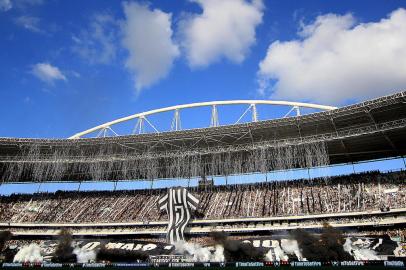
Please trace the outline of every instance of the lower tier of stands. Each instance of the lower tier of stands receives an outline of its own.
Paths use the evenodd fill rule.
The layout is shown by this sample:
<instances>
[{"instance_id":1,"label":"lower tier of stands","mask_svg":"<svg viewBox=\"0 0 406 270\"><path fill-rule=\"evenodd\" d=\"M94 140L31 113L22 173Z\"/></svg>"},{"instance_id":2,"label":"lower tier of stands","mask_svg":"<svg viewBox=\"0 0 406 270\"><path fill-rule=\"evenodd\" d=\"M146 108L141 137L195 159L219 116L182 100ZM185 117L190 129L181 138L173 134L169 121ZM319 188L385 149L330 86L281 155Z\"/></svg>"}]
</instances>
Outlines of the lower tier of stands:
<instances>
[{"instance_id":1,"label":"lower tier of stands","mask_svg":"<svg viewBox=\"0 0 406 270\"><path fill-rule=\"evenodd\" d=\"M195 220L190 224L186 230L187 234L192 235L207 234L214 231L223 231L232 234L269 232L276 231L287 231L299 228L306 229L315 229L322 228L325 223L329 223L332 227L341 228L386 227L406 224L406 207L383 212L379 211L344 213L337 215L332 214L300 216L285 218L260 218L212 220L210 223L206 220ZM16 236L41 236L45 237L58 235L62 228L67 229L75 236L90 236L94 237L107 236L126 236L137 235L164 236L166 233L166 222L157 222L148 224L136 223L128 223L116 224L112 223L76 224L40 224L18 223L0 223L0 230L9 230Z\"/></svg>"}]
</instances>

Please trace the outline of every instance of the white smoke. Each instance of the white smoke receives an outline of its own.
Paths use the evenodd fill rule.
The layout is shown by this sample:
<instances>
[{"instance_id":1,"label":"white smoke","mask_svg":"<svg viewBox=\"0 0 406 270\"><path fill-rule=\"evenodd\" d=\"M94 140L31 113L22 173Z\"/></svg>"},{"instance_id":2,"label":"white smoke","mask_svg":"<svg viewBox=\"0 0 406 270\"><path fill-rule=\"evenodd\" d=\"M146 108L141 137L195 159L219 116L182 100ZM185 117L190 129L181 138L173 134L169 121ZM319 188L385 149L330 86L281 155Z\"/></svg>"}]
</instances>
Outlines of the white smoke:
<instances>
[{"instance_id":1,"label":"white smoke","mask_svg":"<svg viewBox=\"0 0 406 270\"><path fill-rule=\"evenodd\" d=\"M22 247L17 253L14 257L13 262L17 262L21 263L25 262L26 263L40 263L43 261L43 257L41 254L41 250L40 246L34 243L31 243L30 245Z\"/></svg>"},{"instance_id":2,"label":"white smoke","mask_svg":"<svg viewBox=\"0 0 406 270\"><path fill-rule=\"evenodd\" d=\"M283 250L286 254L295 254L299 261L305 260L307 259L303 258L302 254L299 248L297 240L283 239L281 241L281 246Z\"/></svg>"},{"instance_id":3,"label":"white smoke","mask_svg":"<svg viewBox=\"0 0 406 270\"><path fill-rule=\"evenodd\" d=\"M346 238L346 240L343 246L344 250L354 257L355 260L379 260L379 257L375 254L377 254L376 251L372 250L373 249L359 247L358 245L353 245L353 241L349 238Z\"/></svg>"},{"instance_id":4,"label":"white smoke","mask_svg":"<svg viewBox=\"0 0 406 270\"><path fill-rule=\"evenodd\" d=\"M273 255L272 253L272 249L270 249L265 255L265 260L268 261L274 261Z\"/></svg>"},{"instance_id":5,"label":"white smoke","mask_svg":"<svg viewBox=\"0 0 406 270\"><path fill-rule=\"evenodd\" d=\"M196 243L190 243L183 241L179 241L174 244L176 253L187 254L193 256L193 261L198 262L223 262L225 259L224 254L224 250L223 246L219 245L214 246L214 250L213 252L213 248L203 247Z\"/></svg>"},{"instance_id":6,"label":"white smoke","mask_svg":"<svg viewBox=\"0 0 406 270\"><path fill-rule=\"evenodd\" d=\"M279 242L277 241L272 241L273 246L272 247L265 255L265 260L268 261L287 261L288 259L288 257L281 248Z\"/></svg>"},{"instance_id":7,"label":"white smoke","mask_svg":"<svg viewBox=\"0 0 406 270\"><path fill-rule=\"evenodd\" d=\"M212 261L215 262L223 262L225 261L224 252L224 247L221 245L217 245L213 248L215 248L215 250L212 257Z\"/></svg>"},{"instance_id":8,"label":"white smoke","mask_svg":"<svg viewBox=\"0 0 406 270\"><path fill-rule=\"evenodd\" d=\"M355 249L354 252L354 258L357 260L379 260L379 257L377 256L375 251L370 249Z\"/></svg>"},{"instance_id":9,"label":"white smoke","mask_svg":"<svg viewBox=\"0 0 406 270\"><path fill-rule=\"evenodd\" d=\"M286 261L288 260L288 257L283 251L279 245L279 244L275 247L274 252L277 260L281 260Z\"/></svg>"},{"instance_id":10,"label":"white smoke","mask_svg":"<svg viewBox=\"0 0 406 270\"><path fill-rule=\"evenodd\" d=\"M96 252L95 254L94 250L89 250L83 247L82 248L76 247L73 251L74 254L76 254L77 262L80 263L85 263L92 262L96 260Z\"/></svg>"},{"instance_id":11,"label":"white smoke","mask_svg":"<svg viewBox=\"0 0 406 270\"><path fill-rule=\"evenodd\" d=\"M346 240L344 244L343 245L343 249L348 253L351 255L352 255L352 245L351 247L352 242L350 238L346 238Z\"/></svg>"}]
</instances>

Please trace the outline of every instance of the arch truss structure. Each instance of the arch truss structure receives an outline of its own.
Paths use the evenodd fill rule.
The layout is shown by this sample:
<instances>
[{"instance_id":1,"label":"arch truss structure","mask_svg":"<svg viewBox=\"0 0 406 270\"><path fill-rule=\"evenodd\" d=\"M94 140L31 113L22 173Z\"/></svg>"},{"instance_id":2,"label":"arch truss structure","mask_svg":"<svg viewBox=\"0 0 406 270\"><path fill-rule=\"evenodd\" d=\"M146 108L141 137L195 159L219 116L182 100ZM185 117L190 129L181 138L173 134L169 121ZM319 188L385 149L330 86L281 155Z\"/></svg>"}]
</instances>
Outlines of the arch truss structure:
<instances>
[{"instance_id":1,"label":"arch truss structure","mask_svg":"<svg viewBox=\"0 0 406 270\"><path fill-rule=\"evenodd\" d=\"M248 106L252 116L257 116L249 122L219 127L215 117L212 122L212 128L186 129L180 130L180 106L152 111L174 110L173 128L181 131L153 133L131 136L108 136L104 138L58 139L0 138L0 182L23 182L109 180L124 180L187 179L195 177L220 175L224 176L258 172L263 173L298 168L310 168L345 163L385 158L406 156L406 91L331 110L326 110L298 116L265 120L258 121L258 116L249 102ZM137 121L142 116L154 114L150 112L117 120L73 136L77 138L95 131L100 132L116 123L133 119ZM160 123L169 125L170 121ZM195 105L183 105L190 108ZM123 127L117 125L116 130Z\"/></svg>"},{"instance_id":2,"label":"arch truss structure","mask_svg":"<svg viewBox=\"0 0 406 270\"><path fill-rule=\"evenodd\" d=\"M258 109L257 105L285 106L289 108L283 118L291 116L300 116L303 108L307 108L326 111L337 109L337 107L315 104L297 102L265 100L231 100L229 101L216 101L196 103L187 104L168 107L157 109L135 114L108 122L86 130L69 137L69 139L78 139L88 135L94 134L97 137L106 137L124 135L133 135L146 133L146 125L156 133L164 131L160 126L150 120L150 116L163 113L172 113L173 115L170 127L170 131L178 131L182 130L181 111L194 108L203 107L209 107L211 111L210 122L210 127L216 127L220 126L218 107L222 106L239 105L243 105L247 108L233 124L239 124L245 118L250 117L250 122L255 122L259 121ZM134 125L131 134L118 134L114 128L117 124L133 121Z\"/></svg>"}]
</instances>

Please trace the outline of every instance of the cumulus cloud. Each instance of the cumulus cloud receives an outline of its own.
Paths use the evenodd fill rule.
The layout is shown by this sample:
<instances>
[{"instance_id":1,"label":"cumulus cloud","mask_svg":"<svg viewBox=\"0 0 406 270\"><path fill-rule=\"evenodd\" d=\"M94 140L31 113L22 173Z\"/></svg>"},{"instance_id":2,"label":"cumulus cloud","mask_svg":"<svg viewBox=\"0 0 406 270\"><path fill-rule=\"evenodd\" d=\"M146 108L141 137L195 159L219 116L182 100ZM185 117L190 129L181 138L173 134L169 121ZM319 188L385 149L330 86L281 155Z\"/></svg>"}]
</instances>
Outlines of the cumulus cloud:
<instances>
[{"instance_id":1,"label":"cumulus cloud","mask_svg":"<svg viewBox=\"0 0 406 270\"><path fill-rule=\"evenodd\" d=\"M30 31L39 33L43 32L40 27L40 20L38 17L28 16L19 16L21 17L17 17L14 21L16 24Z\"/></svg>"},{"instance_id":2,"label":"cumulus cloud","mask_svg":"<svg viewBox=\"0 0 406 270\"><path fill-rule=\"evenodd\" d=\"M327 103L342 103L350 99L364 99L391 93L406 88L406 9L398 9L385 18L378 22L364 23L357 23L353 16L349 14L343 16L330 14L320 16L311 24L303 25L299 33L300 38L290 41L275 41L269 46L266 56L259 64L258 78L260 87L259 91L263 93L271 92L273 98L303 99Z\"/></svg>"},{"instance_id":3,"label":"cumulus cloud","mask_svg":"<svg viewBox=\"0 0 406 270\"><path fill-rule=\"evenodd\" d=\"M135 76L135 86L138 92L142 89L151 85L161 79L167 76L172 66L174 61L179 55L179 51L178 46L172 41L171 17L171 13L166 13L158 9L150 9L148 6L132 2L124 4L124 10L126 19L122 26L123 34L123 45L128 51L129 55L126 61L126 66Z\"/></svg>"},{"instance_id":4,"label":"cumulus cloud","mask_svg":"<svg viewBox=\"0 0 406 270\"><path fill-rule=\"evenodd\" d=\"M182 38L182 45L185 49L188 62L191 67L204 67L223 58L227 59L238 64L245 59L250 47L256 42L255 31L256 27L262 22L263 10L263 5L261 0L246 1L247 0L194 0L202 9L202 13L198 15L192 15L188 18L180 22L180 34Z\"/></svg>"},{"instance_id":5,"label":"cumulus cloud","mask_svg":"<svg viewBox=\"0 0 406 270\"><path fill-rule=\"evenodd\" d=\"M12 4L10 0L0 0L0 11L7 11L11 9L12 8Z\"/></svg>"},{"instance_id":6,"label":"cumulus cloud","mask_svg":"<svg viewBox=\"0 0 406 270\"><path fill-rule=\"evenodd\" d=\"M116 58L116 46L115 46L117 39L117 24L113 17L107 14L97 14L92 18L89 29L80 31L82 32L78 35L73 35L72 38L74 44L72 48L74 52L87 61L92 64L98 63L107 64Z\"/></svg>"},{"instance_id":7,"label":"cumulus cloud","mask_svg":"<svg viewBox=\"0 0 406 270\"><path fill-rule=\"evenodd\" d=\"M33 66L31 71L33 75L34 75L41 80L47 83L52 84L56 81L58 80L62 80L67 81L67 79L64 74L60 71L58 67L52 66L51 64L47 63L38 63Z\"/></svg>"}]
</instances>

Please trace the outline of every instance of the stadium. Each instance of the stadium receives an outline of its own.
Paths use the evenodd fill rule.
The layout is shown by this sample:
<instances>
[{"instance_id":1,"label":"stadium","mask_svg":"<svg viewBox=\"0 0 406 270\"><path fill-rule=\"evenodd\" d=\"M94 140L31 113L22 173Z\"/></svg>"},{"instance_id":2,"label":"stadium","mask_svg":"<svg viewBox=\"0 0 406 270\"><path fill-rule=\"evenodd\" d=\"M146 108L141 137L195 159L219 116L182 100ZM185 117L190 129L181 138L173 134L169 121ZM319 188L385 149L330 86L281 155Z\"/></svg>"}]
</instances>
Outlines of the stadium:
<instances>
[{"instance_id":1,"label":"stadium","mask_svg":"<svg viewBox=\"0 0 406 270\"><path fill-rule=\"evenodd\" d=\"M285 176L285 171L302 169L327 168L333 165L402 158L406 151L406 91L339 108L312 104L287 102L270 102L266 105L290 106L297 115L268 120L258 120L256 106L266 101L235 101L198 103L171 107L138 114L116 120L76 134L67 139L0 138L0 176L2 185L34 183L96 183L109 180L114 183L114 190L96 191L63 191L4 195L0 196L1 258L4 266L82 264L86 266L275 266L283 265L300 266L335 265L402 265L406 255L406 210L405 167L395 171L383 171L379 168L366 172L298 179L270 180L267 175L275 170ZM203 106L211 108L210 127L187 130L180 129L180 110ZM252 112L251 122L219 126L217 107L245 103L249 108L241 115ZM159 131L146 116L168 111L174 113L171 131ZM137 121L133 134L118 136L114 126L132 120ZM119 183L130 180L151 183L150 187L131 189L116 188ZM241 179L250 174L257 175L255 183L231 181L237 176ZM154 183L170 178L175 184L170 187L153 187ZM320 110L302 116L300 110L304 107ZM153 133L142 132L145 122L153 127ZM222 184L215 183L212 178L223 178Z\"/></svg>"}]
</instances>

